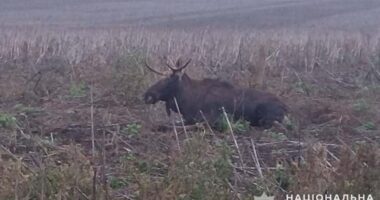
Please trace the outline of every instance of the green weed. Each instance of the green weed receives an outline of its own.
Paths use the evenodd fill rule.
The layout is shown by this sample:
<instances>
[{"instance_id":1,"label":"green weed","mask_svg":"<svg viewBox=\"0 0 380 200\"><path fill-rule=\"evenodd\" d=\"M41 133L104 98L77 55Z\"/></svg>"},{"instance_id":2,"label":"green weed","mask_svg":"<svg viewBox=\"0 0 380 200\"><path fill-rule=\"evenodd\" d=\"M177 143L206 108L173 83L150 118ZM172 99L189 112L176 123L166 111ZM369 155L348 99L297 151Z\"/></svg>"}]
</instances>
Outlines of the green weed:
<instances>
[{"instance_id":1,"label":"green weed","mask_svg":"<svg viewBox=\"0 0 380 200\"><path fill-rule=\"evenodd\" d=\"M231 124L232 130L235 132L233 133L242 134L248 132L250 128L250 123L247 121L243 119L241 119L234 121L232 117L229 116L229 120ZM225 132L229 132L230 130L228 123L223 114L218 119L216 123L216 128L218 131Z\"/></svg>"},{"instance_id":2,"label":"green weed","mask_svg":"<svg viewBox=\"0 0 380 200\"><path fill-rule=\"evenodd\" d=\"M293 84L293 88L299 93L305 94L305 95L309 96L311 91L311 86L310 86L304 82L303 81L299 81Z\"/></svg>"},{"instance_id":3,"label":"green weed","mask_svg":"<svg viewBox=\"0 0 380 200\"><path fill-rule=\"evenodd\" d=\"M77 83L73 82L74 83L71 83L69 90L69 95L74 98L82 97L86 96L86 88L87 88L85 84L86 83L81 82Z\"/></svg>"},{"instance_id":4,"label":"green weed","mask_svg":"<svg viewBox=\"0 0 380 200\"><path fill-rule=\"evenodd\" d=\"M131 137L136 136L140 133L142 126L141 124L135 123L130 123L132 124L128 124L125 128L123 128L121 132L126 135L130 136Z\"/></svg>"},{"instance_id":5,"label":"green weed","mask_svg":"<svg viewBox=\"0 0 380 200\"><path fill-rule=\"evenodd\" d=\"M376 123L374 123L370 121L363 123L362 125L356 128L356 130L358 130L360 132L370 131L377 130L377 128L375 124Z\"/></svg>"},{"instance_id":6,"label":"green weed","mask_svg":"<svg viewBox=\"0 0 380 200\"><path fill-rule=\"evenodd\" d=\"M16 126L17 122L17 119L13 116L9 114L5 113L0 113L0 126L4 128L11 129L12 129Z\"/></svg>"},{"instance_id":7,"label":"green weed","mask_svg":"<svg viewBox=\"0 0 380 200\"><path fill-rule=\"evenodd\" d=\"M265 130L264 133L264 134L268 135L273 139L279 141L283 141L288 139L286 135L284 133L278 132L274 132L269 130Z\"/></svg>"},{"instance_id":8,"label":"green weed","mask_svg":"<svg viewBox=\"0 0 380 200\"><path fill-rule=\"evenodd\" d=\"M352 109L356 112L364 112L368 111L370 107L368 103L365 99L360 99L358 100L353 104Z\"/></svg>"},{"instance_id":9,"label":"green weed","mask_svg":"<svg viewBox=\"0 0 380 200\"><path fill-rule=\"evenodd\" d=\"M122 178L119 178L117 177L112 176L110 177L109 178L110 183L109 183L111 188L114 189L118 189L128 186L128 181Z\"/></svg>"}]
</instances>

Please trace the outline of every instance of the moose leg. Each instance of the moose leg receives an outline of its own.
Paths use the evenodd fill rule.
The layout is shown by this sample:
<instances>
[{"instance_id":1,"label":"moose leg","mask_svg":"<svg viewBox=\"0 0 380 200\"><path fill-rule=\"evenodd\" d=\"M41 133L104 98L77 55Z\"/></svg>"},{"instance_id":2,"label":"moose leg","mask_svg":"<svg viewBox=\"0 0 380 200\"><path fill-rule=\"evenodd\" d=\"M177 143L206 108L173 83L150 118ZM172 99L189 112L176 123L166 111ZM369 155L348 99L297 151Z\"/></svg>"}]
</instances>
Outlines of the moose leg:
<instances>
[{"instance_id":1,"label":"moose leg","mask_svg":"<svg viewBox=\"0 0 380 200\"><path fill-rule=\"evenodd\" d=\"M185 123L185 125L192 125L196 123L197 122L196 117L196 113L192 111L190 112L185 112L181 113Z\"/></svg>"},{"instance_id":2,"label":"moose leg","mask_svg":"<svg viewBox=\"0 0 380 200\"><path fill-rule=\"evenodd\" d=\"M216 111L217 110L211 109L213 110L209 110L201 111L199 113L199 117L196 117L200 120L198 121L205 121L212 127L216 125L214 124L216 124L221 113Z\"/></svg>"},{"instance_id":3,"label":"moose leg","mask_svg":"<svg viewBox=\"0 0 380 200\"><path fill-rule=\"evenodd\" d=\"M243 118L248 121L249 121L251 126L259 126L259 121L262 117L261 109L258 109L258 106L254 105L249 105L251 104L246 103L247 106L243 109L238 109L236 113L235 112L235 117L238 119Z\"/></svg>"},{"instance_id":4,"label":"moose leg","mask_svg":"<svg viewBox=\"0 0 380 200\"><path fill-rule=\"evenodd\" d=\"M260 126L267 129L272 127L275 121L282 122L282 120L284 117L285 113L284 109L280 106L276 104L263 103L258 106L256 110L256 113L259 119L258 122L258 126Z\"/></svg>"}]
</instances>

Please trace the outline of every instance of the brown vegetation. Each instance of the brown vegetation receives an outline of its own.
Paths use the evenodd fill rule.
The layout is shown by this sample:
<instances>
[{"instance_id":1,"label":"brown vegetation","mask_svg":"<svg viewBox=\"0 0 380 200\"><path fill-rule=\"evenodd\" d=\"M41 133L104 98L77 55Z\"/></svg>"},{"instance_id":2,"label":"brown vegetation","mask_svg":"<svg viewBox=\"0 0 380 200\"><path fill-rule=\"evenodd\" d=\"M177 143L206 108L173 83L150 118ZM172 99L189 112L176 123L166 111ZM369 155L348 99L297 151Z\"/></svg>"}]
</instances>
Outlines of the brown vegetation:
<instances>
[{"instance_id":1,"label":"brown vegetation","mask_svg":"<svg viewBox=\"0 0 380 200\"><path fill-rule=\"evenodd\" d=\"M295 193L370 193L376 197L380 195L379 153L380 103L380 36L349 33L320 33L281 31L277 32L265 31L248 32L220 31L209 31L197 32L132 30L128 31L71 31L62 33L57 31L1 31L0 36L0 189L0 199L91 199L95 196L102 199L250 199L264 191L280 196L288 192ZM244 121L227 121L226 126L217 131L201 124L188 128L185 134L181 126L165 132L155 131L158 125L170 122L161 106L148 107L142 103L141 95L156 78L144 68L144 60L148 58L156 63L163 62L165 55L174 58L184 55L193 59L194 65L186 71L195 78L216 77L248 87L255 87L277 94L290 108L290 114L283 124L264 131L248 127Z\"/></svg>"}]
</instances>

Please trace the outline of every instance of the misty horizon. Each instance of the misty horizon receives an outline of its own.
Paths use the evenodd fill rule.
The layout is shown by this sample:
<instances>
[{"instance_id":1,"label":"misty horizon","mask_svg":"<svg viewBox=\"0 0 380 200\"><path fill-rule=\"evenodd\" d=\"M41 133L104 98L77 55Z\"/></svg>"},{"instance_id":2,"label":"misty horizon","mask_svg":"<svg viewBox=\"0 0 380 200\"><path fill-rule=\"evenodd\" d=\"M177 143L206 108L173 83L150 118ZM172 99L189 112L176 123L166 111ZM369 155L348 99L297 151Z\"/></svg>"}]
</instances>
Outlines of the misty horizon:
<instances>
[{"instance_id":1,"label":"misty horizon","mask_svg":"<svg viewBox=\"0 0 380 200\"><path fill-rule=\"evenodd\" d=\"M151 28L167 28L174 29L211 27L216 28L225 28L244 29L248 28L263 29L290 28L313 28L343 30L378 30L380 26L380 11L380 1L370 0L359 1L351 0L317 0L313 1L299 0L268 0L260 1L240 0L236 1L228 0L214 0L210 1L192 0L175 1L171 0L144 0L140 1L132 0L123 1L119 0L108 1L92 0L77 1L39 0L28 1L24 0L13 1L7 0L0 0L0 26L7 27L19 27L28 26L51 27L86 28L119 28L135 26Z\"/></svg>"}]
</instances>

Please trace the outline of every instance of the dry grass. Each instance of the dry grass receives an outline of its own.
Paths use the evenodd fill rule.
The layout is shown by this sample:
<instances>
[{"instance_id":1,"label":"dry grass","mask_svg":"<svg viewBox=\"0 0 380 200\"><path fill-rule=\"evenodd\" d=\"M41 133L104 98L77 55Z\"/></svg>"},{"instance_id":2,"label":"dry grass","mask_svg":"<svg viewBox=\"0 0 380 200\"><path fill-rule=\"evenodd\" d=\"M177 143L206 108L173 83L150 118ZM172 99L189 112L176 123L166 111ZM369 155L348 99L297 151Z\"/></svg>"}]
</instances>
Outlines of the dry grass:
<instances>
[{"instance_id":1,"label":"dry grass","mask_svg":"<svg viewBox=\"0 0 380 200\"><path fill-rule=\"evenodd\" d=\"M379 194L379 168L380 88L380 35L368 35L359 33L290 31L216 31L207 30L196 32L138 30L94 30L68 31L40 30L26 31L21 29L17 31L0 30L0 132L0 173L1 177L0 198L69 199L90 199L96 196L102 199L249 199L265 190L280 196L285 193L350 192ZM188 72L193 78L218 77L242 86L263 88L279 95L291 108L290 116L283 126L264 131L255 128L243 129L235 138L241 152L240 156L235 150L236 145L230 135L219 132L214 135L206 128L201 126L194 130L188 130L190 137L186 139L183 133L179 132L179 144L184 152L178 152L178 145L173 132L152 131L154 125L169 122L160 106L149 107L142 104L140 95L156 78L145 70L142 61L148 58L152 64L162 68L165 55L174 59L182 55L193 60ZM97 157L91 157L91 110L90 87L92 87L94 112L93 117ZM255 140L257 153L265 178L260 177L252 154L251 137ZM231 127L244 127L241 123Z\"/></svg>"}]
</instances>

